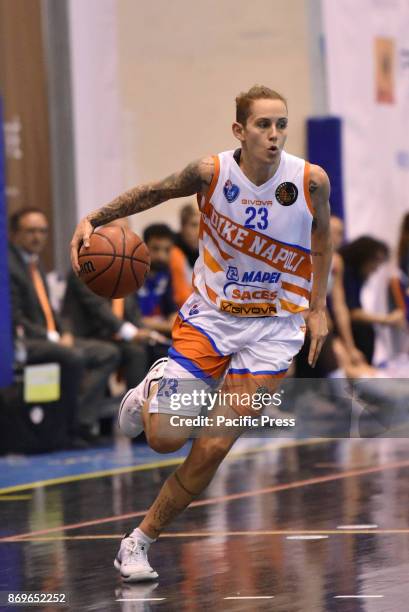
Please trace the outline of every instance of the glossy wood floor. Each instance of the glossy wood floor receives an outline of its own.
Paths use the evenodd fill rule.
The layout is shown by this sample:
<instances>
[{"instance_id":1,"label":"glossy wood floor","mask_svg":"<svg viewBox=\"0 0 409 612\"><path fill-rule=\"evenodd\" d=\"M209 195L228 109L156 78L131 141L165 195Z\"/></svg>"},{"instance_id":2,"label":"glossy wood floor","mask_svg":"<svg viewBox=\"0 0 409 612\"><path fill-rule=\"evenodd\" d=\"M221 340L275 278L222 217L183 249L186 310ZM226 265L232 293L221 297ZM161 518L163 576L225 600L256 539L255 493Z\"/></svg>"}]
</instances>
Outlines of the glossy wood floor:
<instances>
[{"instance_id":1,"label":"glossy wood floor","mask_svg":"<svg viewBox=\"0 0 409 612\"><path fill-rule=\"evenodd\" d=\"M116 611L274 610L281 612L362 611L375 612L403 612L409 610L409 441L402 439L385 440L347 440L286 442L284 447L277 449L271 441L261 440L258 446L232 455L223 465L209 489L171 528L151 549L151 562L160 575L158 583L130 586L122 585L112 563L122 534L136 525L164 479L172 470L171 466L32 489L4 497L1 503L0 590L66 593L68 606L44 605L43 610Z\"/></svg>"}]
</instances>

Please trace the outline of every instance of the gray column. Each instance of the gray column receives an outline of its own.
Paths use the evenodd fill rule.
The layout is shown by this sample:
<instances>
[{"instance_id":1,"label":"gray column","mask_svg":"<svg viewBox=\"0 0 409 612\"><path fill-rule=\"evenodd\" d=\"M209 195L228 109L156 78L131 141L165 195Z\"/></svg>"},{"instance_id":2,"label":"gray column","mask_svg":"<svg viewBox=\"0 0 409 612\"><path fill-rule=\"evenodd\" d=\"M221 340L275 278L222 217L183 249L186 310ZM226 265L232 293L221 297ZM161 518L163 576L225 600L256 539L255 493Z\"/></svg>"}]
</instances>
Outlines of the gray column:
<instances>
[{"instance_id":1,"label":"gray column","mask_svg":"<svg viewBox=\"0 0 409 612\"><path fill-rule=\"evenodd\" d=\"M69 29L67 1L42 0L43 31L48 80L48 91L51 161L52 193L54 217L53 231L54 235L54 249L55 267L58 272L65 274L70 267L69 254L69 242L77 221L77 212L75 182L74 147L69 38Z\"/></svg>"},{"instance_id":2,"label":"gray column","mask_svg":"<svg viewBox=\"0 0 409 612\"><path fill-rule=\"evenodd\" d=\"M321 0L306 0L306 10L308 29L310 64L311 84L312 98L312 114L315 116L324 116L328 114L328 99L326 69L326 61L325 38L322 20L322 4Z\"/></svg>"}]
</instances>

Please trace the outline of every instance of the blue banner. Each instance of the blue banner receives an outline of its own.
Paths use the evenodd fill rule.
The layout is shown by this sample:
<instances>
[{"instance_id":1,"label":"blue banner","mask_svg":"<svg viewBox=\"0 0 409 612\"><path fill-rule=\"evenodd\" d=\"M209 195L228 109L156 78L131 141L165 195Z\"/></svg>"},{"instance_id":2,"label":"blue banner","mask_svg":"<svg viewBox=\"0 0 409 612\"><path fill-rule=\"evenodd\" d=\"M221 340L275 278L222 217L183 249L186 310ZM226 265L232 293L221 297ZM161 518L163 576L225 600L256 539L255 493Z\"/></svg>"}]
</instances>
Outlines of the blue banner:
<instances>
[{"instance_id":1,"label":"blue banner","mask_svg":"<svg viewBox=\"0 0 409 612\"><path fill-rule=\"evenodd\" d=\"M4 141L3 118L3 107L1 97L0 99L0 388L11 384L13 380L13 347L10 296L9 283L8 263L7 240L7 217L5 191L5 158Z\"/></svg>"},{"instance_id":2,"label":"blue banner","mask_svg":"<svg viewBox=\"0 0 409 612\"><path fill-rule=\"evenodd\" d=\"M318 118L312 118L307 121L307 158L311 163L321 165L328 175L331 183L331 194L330 201L332 214L344 219L343 171L342 162L342 123L340 119L336 117L320 117Z\"/></svg>"}]
</instances>

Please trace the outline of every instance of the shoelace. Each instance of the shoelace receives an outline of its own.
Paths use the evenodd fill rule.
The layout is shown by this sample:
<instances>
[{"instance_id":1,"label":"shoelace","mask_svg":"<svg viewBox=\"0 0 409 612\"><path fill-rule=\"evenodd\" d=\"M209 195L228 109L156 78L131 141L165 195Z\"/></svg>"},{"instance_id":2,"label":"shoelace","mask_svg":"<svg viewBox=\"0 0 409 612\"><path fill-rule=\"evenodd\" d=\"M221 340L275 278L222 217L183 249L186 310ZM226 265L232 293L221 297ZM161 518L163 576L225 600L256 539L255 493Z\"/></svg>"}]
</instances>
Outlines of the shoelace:
<instances>
[{"instance_id":1,"label":"shoelace","mask_svg":"<svg viewBox=\"0 0 409 612\"><path fill-rule=\"evenodd\" d=\"M137 540L130 539L126 541L125 542L125 549L131 556L142 557L146 558L146 550L145 545L138 542Z\"/></svg>"}]
</instances>

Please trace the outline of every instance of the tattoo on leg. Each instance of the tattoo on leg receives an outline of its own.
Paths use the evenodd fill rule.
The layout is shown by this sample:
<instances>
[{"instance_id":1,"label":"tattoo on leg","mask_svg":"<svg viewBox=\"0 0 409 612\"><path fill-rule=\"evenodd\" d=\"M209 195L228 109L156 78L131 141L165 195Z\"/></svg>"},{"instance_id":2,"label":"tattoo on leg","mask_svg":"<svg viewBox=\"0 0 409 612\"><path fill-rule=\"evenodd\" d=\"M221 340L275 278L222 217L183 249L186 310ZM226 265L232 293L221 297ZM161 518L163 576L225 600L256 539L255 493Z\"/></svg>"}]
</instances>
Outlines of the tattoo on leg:
<instances>
[{"instance_id":1,"label":"tattoo on leg","mask_svg":"<svg viewBox=\"0 0 409 612\"><path fill-rule=\"evenodd\" d=\"M175 517L181 512L181 509L176 505L174 500L170 497L166 495L161 497L154 505L153 510L153 515L151 523L151 527L159 534L164 527Z\"/></svg>"},{"instance_id":2,"label":"tattoo on leg","mask_svg":"<svg viewBox=\"0 0 409 612\"><path fill-rule=\"evenodd\" d=\"M141 524L141 528L152 537L157 538L163 529L175 518L184 511L186 507L190 504L195 495L188 490L182 483L178 474L174 473L164 484L159 494Z\"/></svg>"},{"instance_id":3,"label":"tattoo on leg","mask_svg":"<svg viewBox=\"0 0 409 612\"><path fill-rule=\"evenodd\" d=\"M197 496L195 495L198 495L188 490L183 484L177 472L178 471L174 472L174 476L177 482L182 489L189 495L193 497Z\"/></svg>"}]
</instances>

